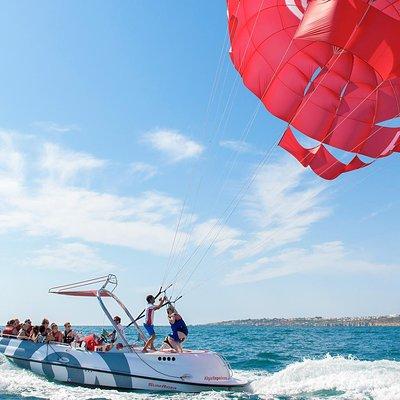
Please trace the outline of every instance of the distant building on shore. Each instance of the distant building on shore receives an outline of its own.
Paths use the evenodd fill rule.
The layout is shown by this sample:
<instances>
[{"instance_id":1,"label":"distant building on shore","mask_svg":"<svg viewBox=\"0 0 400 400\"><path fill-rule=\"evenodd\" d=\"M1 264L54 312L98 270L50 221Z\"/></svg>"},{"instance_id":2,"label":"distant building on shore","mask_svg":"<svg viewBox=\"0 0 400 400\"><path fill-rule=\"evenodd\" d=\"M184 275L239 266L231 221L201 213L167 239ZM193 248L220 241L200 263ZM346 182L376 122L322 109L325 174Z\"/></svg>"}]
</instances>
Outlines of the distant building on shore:
<instances>
[{"instance_id":1,"label":"distant building on shore","mask_svg":"<svg viewBox=\"0 0 400 400\"><path fill-rule=\"evenodd\" d=\"M223 321L216 324L217 325L230 325L263 326L304 326L319 327L342 326L400 326L400 315L389 315L385 316L350 317L326 318L319 316L307 318L271 318L253 319L237 320Z\"/></svg>"}]
</instances>

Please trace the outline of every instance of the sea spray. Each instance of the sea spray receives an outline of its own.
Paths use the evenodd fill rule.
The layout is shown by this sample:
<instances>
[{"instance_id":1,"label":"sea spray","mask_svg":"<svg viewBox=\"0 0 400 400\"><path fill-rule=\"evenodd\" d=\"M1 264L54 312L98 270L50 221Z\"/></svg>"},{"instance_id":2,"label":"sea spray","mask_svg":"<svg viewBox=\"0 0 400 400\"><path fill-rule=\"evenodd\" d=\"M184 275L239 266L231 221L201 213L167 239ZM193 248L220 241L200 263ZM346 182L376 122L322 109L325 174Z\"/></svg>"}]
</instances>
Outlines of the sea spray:
<instances>
[{"instance_id":1,"label":"sea spray","mask_svg":"<svg viewBox=\"0 0 400 400\"><path fill-rule=\"evenodd\" d=\"M10 399L23 398L42 400L145 400L232 400L247 399L249 394L238 393L230 393L222 391L216 392L211 391L207 392L190 394L186 393L159 393L143 392L139 391L135 392L121 391L106 389L97 389L68 385L52 382L27 370L21 369L7 362L4 362L5 358L0 355L0 399L5 398Z\"/></svg>"},{"instance_id":2,"label":"sea spray","mask_svg":"<svg viewBox=\"0 0 400 400\"><path fill-rule=\"evenodd\" d=\"M267 399L272 399L282 396L293 399L316 398L329 398L367 400L396 400L400 399L400 362L384 360L374 361L361 361L352 357L332 356L328 355L321 359L306 359L301 362L296 362L278 372L254 381L251 385L253 393Z\"/></svg>"},{"instance_id":3,"label":"sea spray","mask_svg":"<svg viewBox=\"0 0 400 400\"><path fill-rule=\"evenodd\" d=\"M199 394L183 394L136 392L120 392L113 390L92 389L55 383L27 371L17 368L0 355L0 400L48 399L55 400L261 400L400 400L400 328L362 327L303 328L299 327L245 327L198 326L192 327L187 346L191 348L206 348L220 352L227 358L238 377L243 377L253 382L246 392L206 392ZM102 331L103 327L77 327L79 331L85 334ZM160 339L170 331L167 327L159 327L158 331ZM327 352L336 356L326 356ZM351 353L356 357L348 357ZM137 339L132 335L131 340Z\"/></svg>"}]
</instances>

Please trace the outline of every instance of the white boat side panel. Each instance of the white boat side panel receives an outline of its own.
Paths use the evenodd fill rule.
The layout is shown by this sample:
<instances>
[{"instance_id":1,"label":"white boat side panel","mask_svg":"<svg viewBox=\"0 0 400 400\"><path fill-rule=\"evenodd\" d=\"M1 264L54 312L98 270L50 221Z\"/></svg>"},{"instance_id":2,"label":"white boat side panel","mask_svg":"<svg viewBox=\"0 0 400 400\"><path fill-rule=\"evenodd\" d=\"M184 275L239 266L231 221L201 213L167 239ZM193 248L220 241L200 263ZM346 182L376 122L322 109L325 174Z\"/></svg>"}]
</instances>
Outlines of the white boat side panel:
<instances>
[{"instance_id":1,"label":"white boat side panel","mask_svg":"<svg viewBox=\"0 0 400 400\"><path fill-rule=\"evenodd\" d=\"M53 365L52 368L52 370L54 374L54 379L63 382L68 382L68 373L67 368L63 366L59 366Z\"/></svg>"},{"instance_id":2,"label":"white boat side panel","mask_svg":"<svg viewBox=\"0 0 400 400\"><path fill-rule=\"evenodd\" d=\"M18 348L21 342L19 339L11 339L6 348L4 352L5 355L8 356L13 356Z\"/></svg>"}]
</instances>

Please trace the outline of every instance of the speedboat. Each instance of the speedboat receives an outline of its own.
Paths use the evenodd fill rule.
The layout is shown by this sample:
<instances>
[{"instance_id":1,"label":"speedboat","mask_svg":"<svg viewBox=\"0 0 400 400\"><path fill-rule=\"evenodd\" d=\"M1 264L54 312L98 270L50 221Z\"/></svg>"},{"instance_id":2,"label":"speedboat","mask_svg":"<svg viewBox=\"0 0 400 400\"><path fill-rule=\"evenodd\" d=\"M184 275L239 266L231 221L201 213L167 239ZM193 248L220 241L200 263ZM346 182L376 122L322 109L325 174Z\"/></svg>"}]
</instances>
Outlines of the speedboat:
<instances>
[{"instance_id":1,"label":"speedboat","mask_svg":"<svg viewBox=\"0 0 400 400\"><path fill-rule=\"evenodd\" d=\"M32 371L54 381L92 387L131 390L194 392L219 389L228 390L244 388L249 382L234 377L228 362L220 355L212 351L204 350L184 350L181 354L170 349L142 353L143 344L147 339L137 322L138 318L134 318L128 309L114 293L117 283L116 275L107 276L50 289L50 293L69 296L96 297L101 308L119 337L115 343L95 347L92 351L77 341L67 344L53 342L45 343L37 343L8 335L0 334L0 352L9 360L18 366ZM112 317L105 303L104 298L113 299L122 309L130 320L130 326L137 331L139 343L130 343ZM103 283L100 289L89 290L80 288L99 282Z\"/></svg>"}]
</instances>

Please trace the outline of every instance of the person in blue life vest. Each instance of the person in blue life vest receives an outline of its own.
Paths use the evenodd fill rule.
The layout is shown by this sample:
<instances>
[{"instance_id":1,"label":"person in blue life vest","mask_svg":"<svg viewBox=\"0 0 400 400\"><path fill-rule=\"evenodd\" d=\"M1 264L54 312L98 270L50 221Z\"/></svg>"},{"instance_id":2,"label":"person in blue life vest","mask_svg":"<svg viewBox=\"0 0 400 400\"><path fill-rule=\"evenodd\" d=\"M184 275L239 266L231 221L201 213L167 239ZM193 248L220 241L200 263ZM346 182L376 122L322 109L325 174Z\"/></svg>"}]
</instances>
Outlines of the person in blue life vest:
<instances>
[{"instance_id":1,"label":"person in blue life vest","mask_svg":"<svg viewBox=\"0 0 400 400\"><path fill-rule=\"evenodd\" d=\"M183 353L182 344L186 339L189 333L186 324L181 316L171 304L167 309L168 320L171 326L172 334L168 335L165 341L172 349L179 353Z\"/></svg>"}]
</instances>

